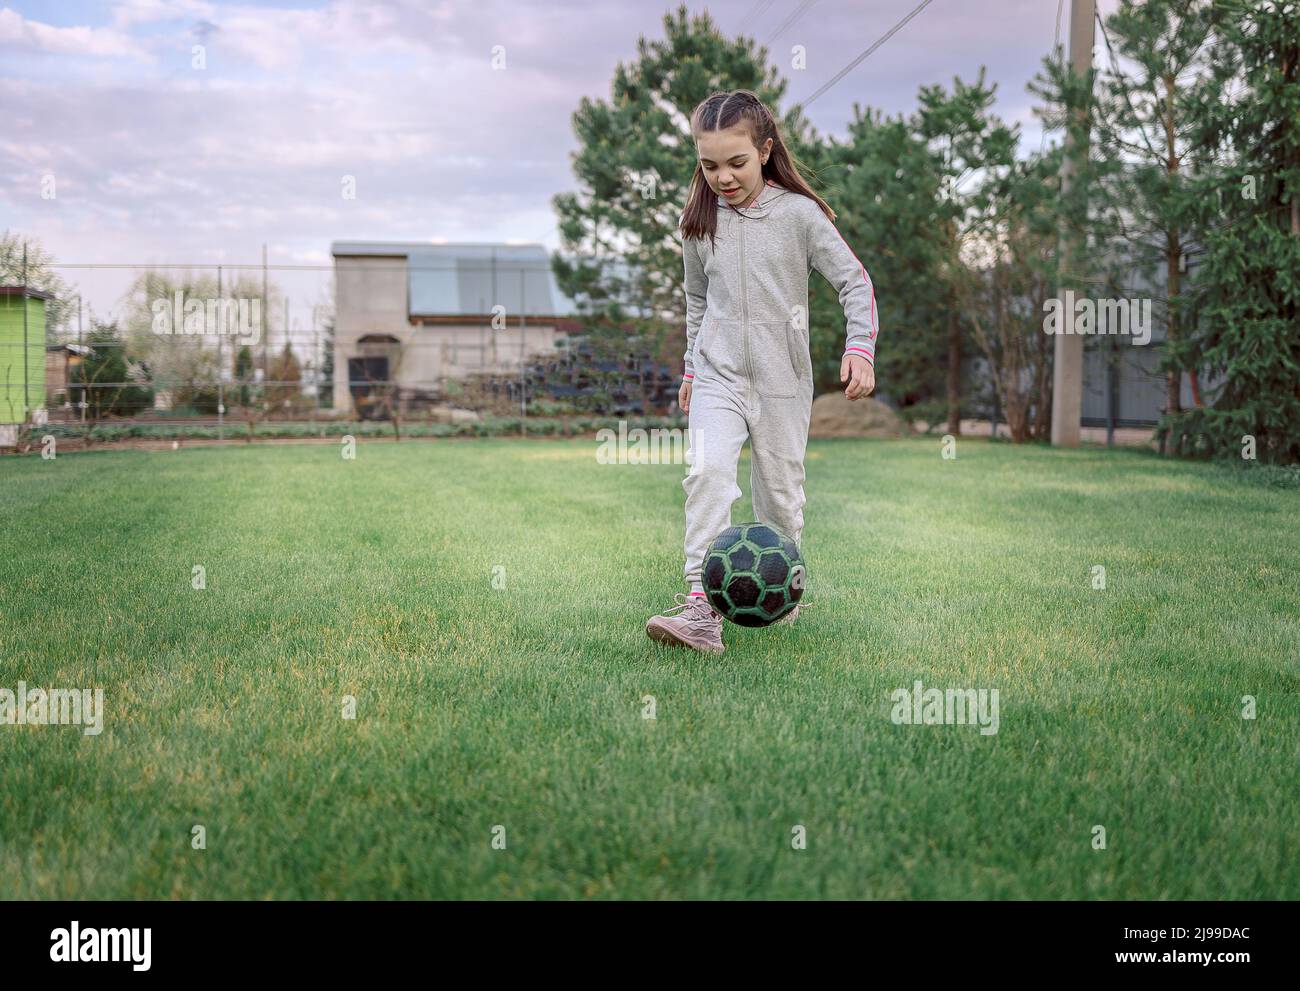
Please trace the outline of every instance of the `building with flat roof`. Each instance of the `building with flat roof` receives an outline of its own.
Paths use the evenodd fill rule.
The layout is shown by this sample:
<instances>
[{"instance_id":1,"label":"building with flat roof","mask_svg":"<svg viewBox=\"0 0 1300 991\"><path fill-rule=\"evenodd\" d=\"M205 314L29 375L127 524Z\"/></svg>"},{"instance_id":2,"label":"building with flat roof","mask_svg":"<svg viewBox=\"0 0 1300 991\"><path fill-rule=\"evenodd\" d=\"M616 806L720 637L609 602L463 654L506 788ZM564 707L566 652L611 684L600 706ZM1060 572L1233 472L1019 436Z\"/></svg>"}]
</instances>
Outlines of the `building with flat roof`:
<instances>
[{"instance_id":1,"label":"building with flat roof","mask_svg":"<svg viewBox=\"0 0 1300 991\"><path fill-rule=\"evenodd\" d=\"M335 275L334 408L342 414L357 412L358 402L380 389L408 396L423 393L440 397L448 380L460 380L474 373L514 375L529 356L555 351L557 338L578 329L575 304L561 293L552 272L550 255L541 244L384 242L342 241L331 244Z\"/></svg>"}]
</instances>

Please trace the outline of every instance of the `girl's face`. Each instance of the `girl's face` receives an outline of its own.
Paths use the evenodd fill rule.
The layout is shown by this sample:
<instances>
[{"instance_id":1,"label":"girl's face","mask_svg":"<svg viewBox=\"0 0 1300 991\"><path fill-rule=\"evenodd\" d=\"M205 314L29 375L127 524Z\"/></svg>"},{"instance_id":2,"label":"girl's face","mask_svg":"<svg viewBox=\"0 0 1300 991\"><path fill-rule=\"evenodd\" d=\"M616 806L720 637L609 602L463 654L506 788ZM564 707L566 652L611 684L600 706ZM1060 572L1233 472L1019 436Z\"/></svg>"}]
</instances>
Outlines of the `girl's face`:
<instances>
[{"instance_id":1,"label":"girl's face","mask_svg":"<svg viewBox=\"0 0 1300 991\"><path fill-rule=\"evenodd\" d=\"M715 193L723 196L726 202L734 206L747 206L763 188L762 162L770 153L773 143L771 138L767 139L761 149L755 147L747 129L742 126L725 130L699 133L696 137L697 150L704 176Z\"/></svg>"}]
</instances>

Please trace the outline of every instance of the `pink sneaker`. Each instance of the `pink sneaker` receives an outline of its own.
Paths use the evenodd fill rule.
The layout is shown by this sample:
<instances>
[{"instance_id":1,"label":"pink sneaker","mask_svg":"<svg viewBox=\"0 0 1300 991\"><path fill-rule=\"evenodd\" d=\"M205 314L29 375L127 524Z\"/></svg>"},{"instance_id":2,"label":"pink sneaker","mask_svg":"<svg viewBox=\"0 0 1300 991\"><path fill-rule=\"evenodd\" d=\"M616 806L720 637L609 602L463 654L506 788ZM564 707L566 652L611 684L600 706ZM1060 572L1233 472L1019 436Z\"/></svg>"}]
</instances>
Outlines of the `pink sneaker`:
<instances>
[{"instance_id":1,"label":"pink sneaker","mask_svg":"<svg viewBox=\"0 0 1300 991\"><path fill-rule=\"evenodd\" d=\"M668 645L681 646L707 653L722 654L725 650L721 635L723 617L713 609L705 596L689 596L685 593L676 593L675 598L677 606L665 613L650 618L646 625L647 635L654 641Z\"/></svg>"}]
</instances>

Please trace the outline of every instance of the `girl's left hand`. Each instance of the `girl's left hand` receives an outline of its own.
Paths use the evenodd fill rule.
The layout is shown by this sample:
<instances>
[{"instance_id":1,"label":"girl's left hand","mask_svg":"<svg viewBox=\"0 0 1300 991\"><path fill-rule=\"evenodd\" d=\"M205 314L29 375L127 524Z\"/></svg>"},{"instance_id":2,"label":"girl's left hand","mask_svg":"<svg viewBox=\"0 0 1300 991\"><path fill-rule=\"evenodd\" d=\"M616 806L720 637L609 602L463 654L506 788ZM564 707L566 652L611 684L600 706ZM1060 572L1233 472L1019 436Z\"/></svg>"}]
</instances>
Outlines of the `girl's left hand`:
<instances>
[{"instance_id":1,"label":"girl's left hand","mask_svg":"<svg viewBox=\"0 0 1300 991\"><path fill-rule=\"evenodd\" d=\"M845 392L846 398L851 401L870 395L875 386L874 369L865 358L850 353L842 359L840 380L849 382Z\"/></svg>"}]
</instances>

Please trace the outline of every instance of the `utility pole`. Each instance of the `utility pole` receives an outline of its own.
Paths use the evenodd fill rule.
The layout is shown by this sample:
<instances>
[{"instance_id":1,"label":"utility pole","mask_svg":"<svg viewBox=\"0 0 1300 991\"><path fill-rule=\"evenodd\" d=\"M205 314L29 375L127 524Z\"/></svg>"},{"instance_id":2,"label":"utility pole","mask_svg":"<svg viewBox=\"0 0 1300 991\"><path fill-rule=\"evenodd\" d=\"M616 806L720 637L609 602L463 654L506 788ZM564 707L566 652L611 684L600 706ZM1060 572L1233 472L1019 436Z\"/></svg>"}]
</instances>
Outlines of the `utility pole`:
<instances>
[{"instance_id":1,"label":"utility pole","mask_svg":"<svg viewBox=\"0 0 1300 991\"><path fill-rule=\"evenodd\" d=\"M1080 440L1080 423L1082 402L1083 336L1065 331L1073 329L1073 313L1066 310L1065 285L1058 288L1060 322L1055 335L1054 353L1051 440L1053 446L1078 447ZM1094 36L1095 0L1071 0L1070 37L1070 64L1072 73L1082 79L1091 71ZM1066 151L1061 168L1061 192L1063 199L1069 188L1074 174L1074 156L1086 153L1087 149L1075 147L1071 134L1067 129ZM1063 230L1059 243L1059 256L1068 281L1077 266L1077 246L1071 233Z\"/></svg>"}]
</instances>

